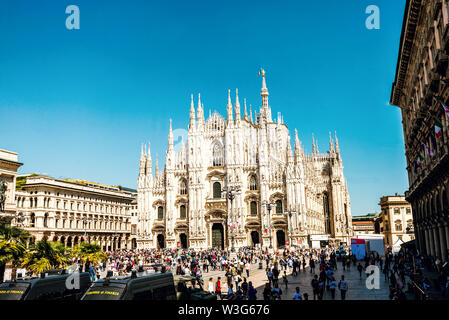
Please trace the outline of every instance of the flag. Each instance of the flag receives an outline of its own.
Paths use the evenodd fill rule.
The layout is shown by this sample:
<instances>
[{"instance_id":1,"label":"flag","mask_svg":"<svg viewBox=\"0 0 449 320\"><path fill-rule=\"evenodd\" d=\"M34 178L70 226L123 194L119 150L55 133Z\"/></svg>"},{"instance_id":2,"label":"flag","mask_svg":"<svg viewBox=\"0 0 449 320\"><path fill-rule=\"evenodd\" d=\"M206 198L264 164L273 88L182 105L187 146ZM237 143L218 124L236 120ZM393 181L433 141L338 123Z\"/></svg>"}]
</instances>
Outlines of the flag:
<instances>
[{"instance_id":1,"label":"flag","mask_svg":"<svg viewBox=\"0 0 449 320\"><path fill-rule=\"evenodd\" d=\"M428 147L426 143L422 142L423 146L425 147L426 153L426 154L431 156L431 158L434 154L432 150Z\"/></svg>"},{"instance_id":2,"label":"flag","mask_svg":"<svg viewBox=\"0 0 449 320\"><path fill-rule=\"evenodd\" d=\"M422 162L424 159L424 158L420 153L417 159L418 168L419 167L421 167Z\"/></svg>"},{"instance_id":3,"label":"flag","mask_svg":"<svg viewBox=\"0 0 449 320\"><path fill-rule=\"evenodd\" d=\"M443 127L440 121L436 118L434 119L435 121L435 135L438 139L439 138L442 136L442 127Z\"/></svg>"},{"instance_id":4,"label":"flag","mask_svg":"<svg viewBox=\"0 0 449 320\"><path fill-rule=\"evenodd\" d=\"M449 108L444 105L445 104L441 102L441 103L447 117L448 116L449 118Z\"/></svg>"},{"instance_id":5,"label":"flag","mask_svg":"<svg viewBox=\"0 0 449 320\"><path fill-rule=\"evenodd\" d=\"M264 69L260 69L260 72L259 70L258 75L262 75L264 77L265 76L265 72Z\"/></svg>"}]
</instances>

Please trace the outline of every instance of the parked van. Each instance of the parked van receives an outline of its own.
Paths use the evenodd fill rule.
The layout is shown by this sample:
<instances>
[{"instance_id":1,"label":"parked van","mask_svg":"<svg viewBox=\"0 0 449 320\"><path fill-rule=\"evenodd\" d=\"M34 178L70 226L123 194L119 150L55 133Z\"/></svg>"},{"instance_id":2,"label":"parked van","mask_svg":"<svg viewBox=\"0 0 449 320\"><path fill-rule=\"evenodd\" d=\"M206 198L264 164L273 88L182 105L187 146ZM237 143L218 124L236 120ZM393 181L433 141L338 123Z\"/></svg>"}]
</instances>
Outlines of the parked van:
<instances>
[{"instance_id":1,"label":"parked van","mask_svg":"<svg viewBox=\"0 0 449 320\"><path fill-rule=\"evenodd\" d=\"M95 281L80 300L177 300L173 276L171 273L144 273L138 276L134 270L130 276L120 276L108 277Z\"/></svg>"},{"instance_id":2,"label":"parked van","mask_svg":"<svg viewBox=\"0 0 449 320\"><path fill-rule=\"evenodd\" d=\"M79 287L78 284L78 280L72 282L72 278L68 280L70 285L66 283L68 278L72 275L63 271L62 272L58 272L54 275L48 275L48 273L54 273L50 271L47 273L42 273L40 277L28 278L7 281L0 284L0 300L79 300L89 287L91 283L90 277L88 273L79 273L73 276L79 276Z\"/></svg>"}]
</instances>

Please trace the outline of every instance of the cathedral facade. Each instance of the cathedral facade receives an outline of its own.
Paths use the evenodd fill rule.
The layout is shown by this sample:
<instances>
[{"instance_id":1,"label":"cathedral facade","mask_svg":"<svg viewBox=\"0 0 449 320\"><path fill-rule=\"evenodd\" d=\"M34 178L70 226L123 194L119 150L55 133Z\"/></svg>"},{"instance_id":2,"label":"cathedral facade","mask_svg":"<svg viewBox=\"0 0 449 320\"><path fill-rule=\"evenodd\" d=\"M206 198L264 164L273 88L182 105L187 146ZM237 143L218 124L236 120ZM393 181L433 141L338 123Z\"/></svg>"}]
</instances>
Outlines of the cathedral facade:
<instances>
[{"instance_id":1,"label":"cathedral facade","mask_svg":"<svg viewBox=\"0 0 449 320\"><path fill-rule=\"evenodd\" d=\"M253 120L251 107L248 115L245 99L242 115L237 91L234 105L228 92L227 119L215 112L205 121L204 108L198 95L197 110L192 96L187 142L176 152L174 148L171 120L168 138L165 166L160 172L157 163L154 176L149 146L141 151L138 185L138 210L137 247L142 249L151 248L204 248L217 247L227 249L232 247L255 246L278 248L284 246L308 247L311 243L311 236L322 237L332 243L349 242L352 235L350 200L337 137L330 136L329 151L325 154L320 154L314 140L312 154L305 154L295 129L294 146L292 150L289 131L280 114L273 120L269 103L264 71L262 69L262 105Z\"/></svg>"}]
</instances>

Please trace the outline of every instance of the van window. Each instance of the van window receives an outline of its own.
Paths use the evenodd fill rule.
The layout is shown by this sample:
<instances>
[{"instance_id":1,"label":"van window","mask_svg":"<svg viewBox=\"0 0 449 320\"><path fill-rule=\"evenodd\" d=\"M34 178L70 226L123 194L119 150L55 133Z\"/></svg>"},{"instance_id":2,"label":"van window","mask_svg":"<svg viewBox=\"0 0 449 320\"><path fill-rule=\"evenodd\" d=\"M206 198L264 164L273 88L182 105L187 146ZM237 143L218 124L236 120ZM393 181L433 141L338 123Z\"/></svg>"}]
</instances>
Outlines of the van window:
<instances>
[{"instance_id":1,"label":"van window","mask_svg":"<svg viewBox=\"0 0 449 320\"><path fill-rule=\"evenodd\" d=\"M153 300L153 295L151 290L152 289L144 291L135 293L134 294L133 300Z\"/></svg>"},{"instance_id":2,"label":"van window","mask_svg":"<svg viewBox=\"0 0 449 320\"><path fill-rule=\"evenodd\" d=\"M172 296L176 294L174 288L174 286L170 285L171 286L167 286L156 288L153 290L154 300L167 300L167 297Z\"/></svg>"}]
</instances>

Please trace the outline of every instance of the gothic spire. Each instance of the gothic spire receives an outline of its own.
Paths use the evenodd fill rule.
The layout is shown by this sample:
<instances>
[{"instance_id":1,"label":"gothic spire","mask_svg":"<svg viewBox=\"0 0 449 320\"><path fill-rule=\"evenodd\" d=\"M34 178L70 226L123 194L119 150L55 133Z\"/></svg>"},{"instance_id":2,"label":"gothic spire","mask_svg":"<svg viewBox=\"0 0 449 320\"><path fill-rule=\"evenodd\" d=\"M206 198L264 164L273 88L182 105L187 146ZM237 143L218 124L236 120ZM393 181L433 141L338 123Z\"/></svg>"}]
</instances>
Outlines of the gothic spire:
<instances>
[{"instance_id":1,"label":"gothic spire","mask_svg":"<svg viewBox=\"0 0 449 320\"><path fill-rule=\"evenodd\" d=\"M198 95L198 102L197 117L198 123L199 125L204 123L204 110L202 102L201 104L200 92Z\"/></svg>"},{"instance_id":2,"label":"gothic spire","mask_svg":"<svg viewBox=\"0 0 449 320\"><path fill-rule=\"evenodd\" d=\"M142 142L141 147L141 153L140 160L139 171L139 175L143 175L145 170L145 163L144 150L144 146L142 145L144 145Z\"/></svg>"},{"instance_id":3,"label":"gothic spire","mask_svg":"<svg viewBox=\"0 0 449 320\"><path fill-rule=\"evenodd\" d=\"M340 151L337 135L335 130L335 149L338 154L340 153Z\"/></svg>"},{"instance_id":4,"label":"gothic spire","mask_svg":"<svg viewBox=\"0 0 449 320\"><path fill-rule=\"evenodd\" d=\"M194 105L193 94L191 94L191 101L190 116L190 120L189 129L194 130L195 128L195 110Z\"/></svg>"},{"instance_id":5,"label":"gothic spire","mask_svg":"<svg viewBox=\"0 0 449 320\"><path fill-rule=\"evenodd\" d=\"M240 111L240 105L238 95L238 89L236 89L236 94L235 111L235 116L236 122L240 121L241 116Z\"/></svg>"},{"instance_id":6,"label":"gothic spire","mask_svg":"<svg viewBox=\"0 0 449 320\"><path fill-rule=\"evenodd\" d=\"M333 142L332 139L331 132L329 132L329 151L331 154L334 150Z\"/></svg>"},{"instance_id":7,"label":"gothic spire","mask_svg":"<svg viewBox=\"0 0 449 320\"><path fill-rule=\"evenodd\" d=\"M314 134L312 132L312 138L313 142L312 149L312 154L314 155L316 153L316 149L315 144Z\"/></svg>"},{"instance_id":8,"label":"gothic spire","mask_svg":"<svg viewBox=\"0 0 449 320\"><path fill-rule=\"evenodd\" d=\"M246 102L246 98L244 98L244 117L247 121L248 119L247 109Z\"/></svg>"},{"instance_id":9,"label":"gothic spire","mask_svg":"<svg viewBox=\"0 0 449 320\"><path fill-rule=\"evenodd\" d=\"M150 142L148 142L148 151L146 159L146 174L148 175L152 175L152 162L150 148Z\"/></svg>"},{"instance_id":10,"label":"gothic spire","mask_svg":"<svg viewBox=\"0 0 449 320\"><path fill-rule=\"evenodd\" d=\"M250 103L250 123L253 123L252 111L252 107Z\"/></svg>"},{"instance_id":11,"label":"gothic spire","mask_svg":"<svg viewBox=\"0 0 449 320\"><path fill-rule=\"evenodd\" d=\"M231 98L230 94L230 90L228 90L228 96L227 113L227 119L228 123L232 123L233 121L233 114Z\"/></svg>"},{"instance_id":12,"label":"gothic spire","mask_svg":"<svg viewBox=\"0 0 449 320\"><path fill-rule=\"evenodd\" d=\"M298 132L296 128L295 129L295 145L294 143L295 155L298 156L299 156L301 152L301 147L300 142L298 136Z\"/></svg>"},{"instance_id":13,"label":"gothic spire","mask_svg":"<svg viewBox=\"0 0 449 320\"><path fill-rule=\"evenodd\" d=\"M173 140L172 123L172 119L170 119L170 123L168 139L168 148L167 152L172 151L173 149Z\"/></svg>"}]
</instances>

